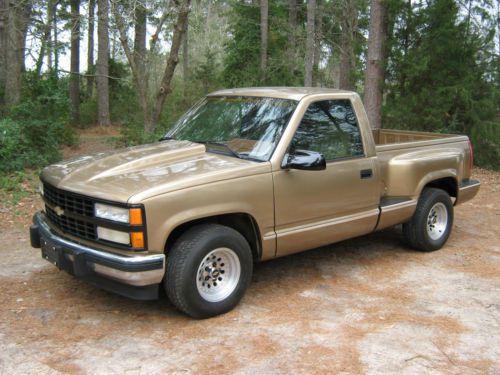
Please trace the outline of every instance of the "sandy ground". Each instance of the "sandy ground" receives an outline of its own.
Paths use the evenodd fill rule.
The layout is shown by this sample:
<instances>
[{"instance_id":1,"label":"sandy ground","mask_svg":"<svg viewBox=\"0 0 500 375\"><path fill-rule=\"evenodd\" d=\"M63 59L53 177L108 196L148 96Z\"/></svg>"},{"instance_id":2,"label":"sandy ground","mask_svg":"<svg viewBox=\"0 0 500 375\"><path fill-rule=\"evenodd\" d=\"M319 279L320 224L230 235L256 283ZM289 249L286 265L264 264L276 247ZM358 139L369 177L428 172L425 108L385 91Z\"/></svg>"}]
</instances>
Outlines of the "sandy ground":
<instances>
[{"instance_id":1,"label":"sandy ground","mask_svg":"<svg viewBox=\"0 0 500 375\"><path fill-rule=\"evenodd\" d=\"M7 202L13 194L4 192L0 210L3 265L0 269L0 373L47 374L65 373L114 374L199 374L220 373L243 374L318 374L333 373L356 374L500 374L500 173L477 170L474 176L484 182L479 196L456 209L454 230L448 243L442 250L432 253L417 253L405 247L398 227L327 247L256 265L252 285L236 310L222 316L202 321L193 320L176 311L165 298L150 302L137 302L96 289L56 269L41 258L38 250L30 248L27 233L30 214L41 205L32 192L37 179L29 180L23 188L28 192L15 204ZM83 135L84 147L67 151L67 155L109 147L100 136Z\"/></svg>"}]
</instances>

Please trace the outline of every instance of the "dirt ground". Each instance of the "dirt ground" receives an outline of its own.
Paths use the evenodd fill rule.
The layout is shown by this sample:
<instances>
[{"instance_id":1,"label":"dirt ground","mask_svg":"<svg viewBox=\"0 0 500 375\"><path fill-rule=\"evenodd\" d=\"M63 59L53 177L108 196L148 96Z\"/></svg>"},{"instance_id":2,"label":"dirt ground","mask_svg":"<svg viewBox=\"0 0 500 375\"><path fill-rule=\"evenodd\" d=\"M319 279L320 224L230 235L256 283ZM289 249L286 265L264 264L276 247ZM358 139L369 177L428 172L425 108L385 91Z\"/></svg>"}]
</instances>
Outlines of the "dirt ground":
<instances>
[{"instance_id":1,"label":"dirt ground","mask_svg":"<svg viewBox=\"0 0 500 375\"><path fill-rule=\"evenodd\" d=\"M1 191L0 220L2 265L0 269L0 373L45 374L67 373L82 374L208 374L212 373L249 374L324 374L329 373L366 374L500 374L500 174L477 169L473 175L484 184L477 198L456 208L454 230L448 243L442 250L431 253L419 253L404 247L399 227L327 247L256 265L252 283L245 297L236 309L222 316L202 321L193 320L176 311L164 297L159 301L137 302L96 289L58 270L40 257L39 251L30 247L27 232L31 214L41 206L33 191L37 183L34 174L23 184L24 194ZM65 151L67 156L111 147L106 141L114 132L86 131L81 137L81 147Z\"/></svg>"}]
</instances>

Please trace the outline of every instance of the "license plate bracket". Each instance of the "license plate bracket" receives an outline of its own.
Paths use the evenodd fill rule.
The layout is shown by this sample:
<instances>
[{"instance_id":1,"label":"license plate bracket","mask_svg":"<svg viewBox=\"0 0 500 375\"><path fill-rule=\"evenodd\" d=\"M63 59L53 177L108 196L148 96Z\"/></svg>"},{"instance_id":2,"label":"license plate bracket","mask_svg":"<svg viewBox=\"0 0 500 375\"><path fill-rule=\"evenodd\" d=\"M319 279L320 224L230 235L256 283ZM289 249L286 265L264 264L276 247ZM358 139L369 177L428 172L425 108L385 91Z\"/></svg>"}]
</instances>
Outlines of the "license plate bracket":
<instances>
[{"instance_id":1,"label":"license plate bracket","mask_svg":"<svg viewBox=\"0 0 500 375\"><path fill-rule=\"evenodd\" d=\"M60 269L64 269L64 254L61 248L52 243L48 240L44 238L41 238L41 253L42 257Z\"/></svg>"}]
</instances>

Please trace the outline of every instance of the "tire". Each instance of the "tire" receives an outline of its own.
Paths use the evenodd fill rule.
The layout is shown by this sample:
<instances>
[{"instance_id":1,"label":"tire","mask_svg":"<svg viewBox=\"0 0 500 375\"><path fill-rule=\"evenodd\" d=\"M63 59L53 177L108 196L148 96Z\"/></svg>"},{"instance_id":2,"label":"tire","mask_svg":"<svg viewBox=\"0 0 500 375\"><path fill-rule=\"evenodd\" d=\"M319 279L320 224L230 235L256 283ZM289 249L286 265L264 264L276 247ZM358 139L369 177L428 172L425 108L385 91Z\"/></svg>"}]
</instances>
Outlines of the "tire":
<instances>
[{"instance_id":1,"label":"tire","mask_svg":"<svg viewBox=\"0 0 500 375\"><path fill-rule=\"evenodd\" d=\"M453 207L450 197L445 191L435 188L425 188L422 193L417 204L416 210L410 221L403 225L403 234L407 243L414 249L427 252L438 250L446 243L450 235L453 223Z\"/></svg>"},{"instance_id":2,"label":"tire","mask_svg":"<svg viewBox=\"0 0 500 375\"><path fill-rule=\"evenodd\" d=\"M243 296L251 280L253 265L253 258L249 244L240 233L231 228L217 224L202 224L189 229L177 240L167 255L166 275L164 281L164 285L168 298L178 309L194 318L200 319L215 316L229 311L235 307Z\"/></svg>"}]
</instances>

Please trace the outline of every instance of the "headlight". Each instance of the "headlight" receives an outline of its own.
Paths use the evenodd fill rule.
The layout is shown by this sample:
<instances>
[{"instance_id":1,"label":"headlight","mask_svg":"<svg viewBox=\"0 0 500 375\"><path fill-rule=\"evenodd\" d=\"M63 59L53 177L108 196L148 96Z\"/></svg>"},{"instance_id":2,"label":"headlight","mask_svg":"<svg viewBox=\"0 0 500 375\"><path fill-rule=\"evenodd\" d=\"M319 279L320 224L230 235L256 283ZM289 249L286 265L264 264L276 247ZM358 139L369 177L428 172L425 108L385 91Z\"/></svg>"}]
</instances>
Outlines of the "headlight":
<instances>
[{"instance_id":1,"label":"headlight","mask_svg":"<svg viewBox=\"0 0 500 375\"><path fill-rule=\"evenodd\" d=\"M129 210L130 209L117 207L99 203L95 203L95 216L101 218L114 221L125 223L129 223L130 219Z\"/></svg>"},{"instance_id":2,"label":"headlight","mask_svg":"<svg viewBox=\"0 0 500 375\"><path fill-rule=\"evenodd\" d=\"M38 191L41 196L45 195L44 194L44 187L42 182L40 182L38 187Z\"/></svg>"},{"instance_id":3,"label":"headlight","mask_svg":"<svg viewBox=\"0 0 500 375\"><path fill-rule=\"evenodd\" d=\"M97 234L99 239L115 242L127 245L130 244L130 234L126 232L119 231L101 227L97 226Z\"/></svg>"}]
</instances>

